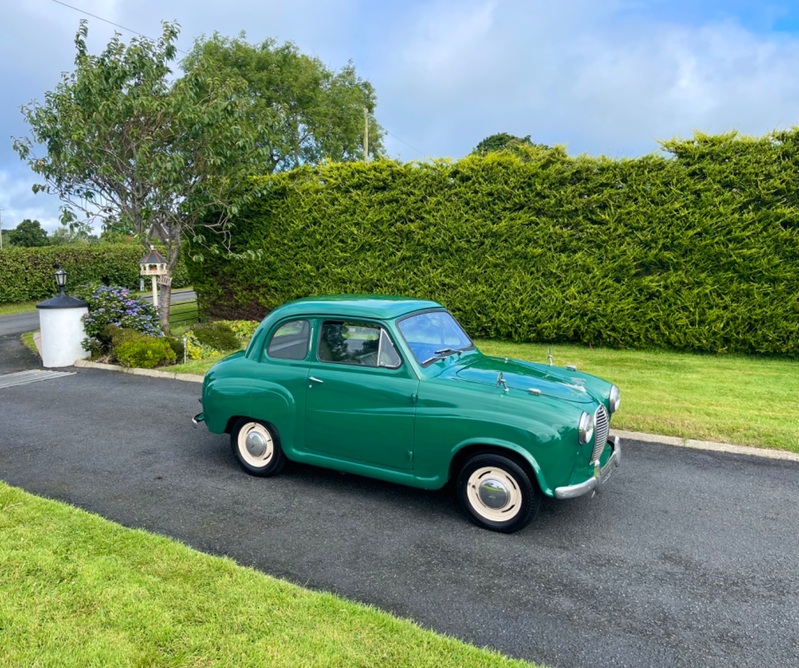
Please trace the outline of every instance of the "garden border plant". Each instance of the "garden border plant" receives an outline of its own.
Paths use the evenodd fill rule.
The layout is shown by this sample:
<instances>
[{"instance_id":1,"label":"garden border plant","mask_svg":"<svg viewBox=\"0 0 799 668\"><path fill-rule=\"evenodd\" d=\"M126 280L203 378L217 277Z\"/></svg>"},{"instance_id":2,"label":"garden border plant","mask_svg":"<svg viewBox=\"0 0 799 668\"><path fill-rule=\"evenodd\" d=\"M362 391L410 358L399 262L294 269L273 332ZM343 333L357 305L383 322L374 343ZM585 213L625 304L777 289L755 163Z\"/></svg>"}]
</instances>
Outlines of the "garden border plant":
<instances>
[{"instance_id":1,"label":"garden border plant","mask_svg":"<svg viewBox=\"0 0 799 668\"><path fill-rule=\"evenodd\" d=\"M105 356L117 360L124 365L148 368L176 362L176 354L169 342L164 339L157 311L153 305L135 297L125 288L102 285L95 287L86 285L76 291L88 302L88 312L83 318L86 337L82 342L83 346L94 358Z\"/></svg>"}]
</instances>

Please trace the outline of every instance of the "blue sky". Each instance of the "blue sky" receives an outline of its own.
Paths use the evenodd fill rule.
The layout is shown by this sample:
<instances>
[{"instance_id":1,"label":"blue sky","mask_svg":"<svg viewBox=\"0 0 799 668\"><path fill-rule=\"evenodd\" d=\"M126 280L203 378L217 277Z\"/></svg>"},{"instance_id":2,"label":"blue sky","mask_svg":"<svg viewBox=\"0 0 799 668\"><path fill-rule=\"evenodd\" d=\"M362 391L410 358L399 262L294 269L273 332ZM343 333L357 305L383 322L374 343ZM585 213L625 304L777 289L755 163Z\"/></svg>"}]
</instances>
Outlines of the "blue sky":
<instances>
[{"instance_id":1,"label":"blue sky","mask_svg":"<svg viewBox=\"0 0 799 668\"><path fill-rule=\"evenodd\" d=\"M389 133L384 141L390 156L402 160L463 157L483 138L498 131L531 136L534 142L564 145L570 154L636 156L658 151L658 140L734 130L754 136L799 124L799 1L711 0L425 0L232 0L210 3L199 0L63 0L67 4L154 38L160 34L160 20L177 20L182 27L180 47L188 51L196 37L216 31L231 37L244 30L252 43L268 37L295 42L301 50L317 56L335 70L351 59L360 75L373 83L378 95L377 119ZM52 90L61 72L72 69L74 35L81 18L88 17L91 47L98 52L117 29L127 41L132 34L52 0L5 1L0 12L0 212L5 230L26 218L37 218L50 230L57 226L58 199L30 193L34 176L11 149L11 139L28 133L18 107Z\"/></svg>"}]
</instances>

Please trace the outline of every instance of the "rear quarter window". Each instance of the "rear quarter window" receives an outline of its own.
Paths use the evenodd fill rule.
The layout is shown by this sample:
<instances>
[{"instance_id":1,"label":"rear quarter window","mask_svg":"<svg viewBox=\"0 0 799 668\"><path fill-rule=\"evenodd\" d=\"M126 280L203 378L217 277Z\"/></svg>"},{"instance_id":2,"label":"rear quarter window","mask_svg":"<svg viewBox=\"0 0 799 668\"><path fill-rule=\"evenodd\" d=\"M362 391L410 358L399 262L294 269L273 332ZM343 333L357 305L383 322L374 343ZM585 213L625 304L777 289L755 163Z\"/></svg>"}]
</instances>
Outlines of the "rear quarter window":
<instances>
[{"instance_id":1,"label":"rear quarter window","mask_svg":"<svg viewBox=\"0 0 799 668\"><path fill-rule=\"evenodd\" d=\"M296 320L284 323L277 328L269 341L266 351L267 357L275 359L298 360L305 359L309 349L311 324L306 320Z\"/></svg>"}]
</instances>

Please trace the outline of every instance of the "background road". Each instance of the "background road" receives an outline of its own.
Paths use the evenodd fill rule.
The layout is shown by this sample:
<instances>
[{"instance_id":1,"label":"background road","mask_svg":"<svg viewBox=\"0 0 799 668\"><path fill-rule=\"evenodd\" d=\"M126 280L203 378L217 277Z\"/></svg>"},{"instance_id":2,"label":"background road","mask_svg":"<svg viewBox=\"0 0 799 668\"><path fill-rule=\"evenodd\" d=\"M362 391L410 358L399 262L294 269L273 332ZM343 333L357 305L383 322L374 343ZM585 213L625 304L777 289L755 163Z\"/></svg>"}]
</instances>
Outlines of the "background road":
<instances>
[{"instance_id":1,"label":"background road","mask_svg":"<svg viewBox=\"0 0 799 668\"><path fill-rule=\"evenodd\" d=\"M16 334L38 330L39 328L39 312L37 310L16 314L4 315L0 316L0 336L11 334ZM193 290L182 290L172 292L172 304L190 302L196 300L196 295ZM143 301L152 303L152 295L142 297Z\"/></svg>"},{"instance_id":2,"label":"background road","mask_svg":"<svg viewBox=\"0 0 799 668\"><path fill-rule=\"evenodd\" d=\"M25 332L34 331L39 329L39 318L38 311L15 314L4 315L0 316L0 336L4 336L14 334L20 334Z\"/></svg>"},{"instance_id":3,"label":"background road","mask_svg":"<svg viewBox=\"0 0 799 668\"><path fill-rule=\"evenodd\" d=\"M481 530L465 521L447 492L426 492L293 464L279 477L264 480L245 475L236 464L226 438L191 428L189 419L197 410L198 385L86 369L68 377L0 389L0 478L34 493L70 502L128 526L146 528L294 582L379 606L429 627L508 654L556 666L799 666L799 464L673 448L655 444L627 443L624 460L600 498L545 503L536 524L510 537Z\"/></svg>"}]
</instances>

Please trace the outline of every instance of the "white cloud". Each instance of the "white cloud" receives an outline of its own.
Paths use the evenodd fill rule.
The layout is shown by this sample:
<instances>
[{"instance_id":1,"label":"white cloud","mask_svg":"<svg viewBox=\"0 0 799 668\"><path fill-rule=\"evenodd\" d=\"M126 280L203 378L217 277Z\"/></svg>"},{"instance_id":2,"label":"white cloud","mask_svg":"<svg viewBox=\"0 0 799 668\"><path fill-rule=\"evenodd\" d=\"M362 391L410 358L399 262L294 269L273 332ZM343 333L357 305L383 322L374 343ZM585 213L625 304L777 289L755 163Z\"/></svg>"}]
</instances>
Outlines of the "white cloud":
<instances>
[{"instance_id":1,"label":"white cloud","mask_svg":"<svg viewBox=\"0 0 799 668\"><path fill-rule=\"evenodd\" d=\"M498 0L490 0L468 7L461 3L447 2L434 7L429 13L420 18L417 29L419 34L404 50L403 59L424 85L447 89L456 89L468 83L476 73L487 73L492 65L491 51L492 47L491 32Z\"/></svg>"},{"instance_id":2,"label":"white cloud","mask_svg":"<svg viewBox=\"0 0 799 668\"><path fill-rule=\"evenodd\" d=\"M461 156L487 135L503 130L549 144L567 144L571 153L637 155L658 150L657 140L691 135L695 129L712 133L738 129L747 134L759 134L798 123L799 80L794 74L799 48L796 35L749 30L728 15L684 24L659 19L652 14L652 3L598 3L585 0L555 3L508 0L501 2L485 1L467 3L441 2L424 6L404 36L404 46L393 41L394 57L385 57L386 68L376 81L386 125L399 136L431 155ZM416 158L407 148L396 145L401 155Z\"/></svg>"},{"instance_id":3,"label":"white cloud","mask_svg":"<svg viewBox=\"0 0 799 668\"><path fill-rule=\"evenodd\" d=\"M58 204L56 198L40 196L34 199L31 188L35 180L22 174L0 170L0 207L2 219L2 228L7 230L15 227L24 219L38 220L43 227L51 232L61 226L58 217Z\"/></svg>"}]
</instances>

